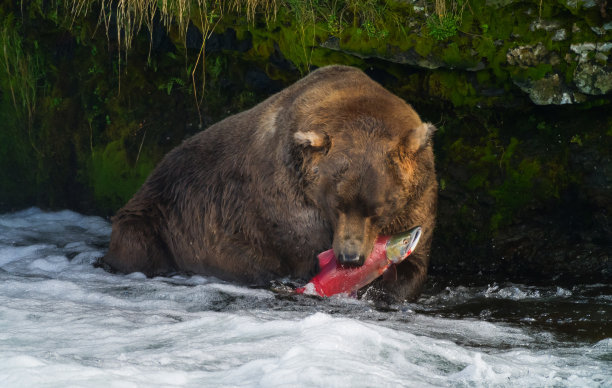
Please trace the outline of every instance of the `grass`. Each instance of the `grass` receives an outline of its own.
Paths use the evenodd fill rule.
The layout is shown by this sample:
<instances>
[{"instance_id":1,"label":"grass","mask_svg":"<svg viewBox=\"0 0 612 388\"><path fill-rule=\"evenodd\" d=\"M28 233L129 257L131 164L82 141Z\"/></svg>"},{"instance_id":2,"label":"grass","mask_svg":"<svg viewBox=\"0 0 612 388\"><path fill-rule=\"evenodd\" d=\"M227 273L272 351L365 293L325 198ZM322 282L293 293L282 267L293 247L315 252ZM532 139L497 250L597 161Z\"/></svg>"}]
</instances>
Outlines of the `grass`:
<instances>
[{"instance_id":1,"label":"grass","mask_svg":"<svg viewBox=\"0 0 612 388\"><path fill-rule=\"evenodd\" d=\"M194 23L205 37L223 17L229 13L244 14L248 22L254 22L257 16L262 16L266 23L275 20L280 9L291 12L294 16L298 27L303 29L322 21L331 34L340 34L345 27L350 26L363 28L370 37L380 37L385 35L382 20L391 13L387 1L379 0L223 0L55 0L55 4L68 11L68 16L72 20L85 15L95 9L99 9L99 23L104 25L108 35L114 17L118 27L116 33L122 50L129 50L135 35L145 26L152 35L154 19L157 15L168 32L175 27L181 37L185 37L190 23ZM445 0L436 0L436 10L442 6L437 3ZM440 13L446 14L445 10Z\"/></svg>"},{"instance_id":2,"label":"grass","mask_svg":"<svg viewBox=\"0 0 612 388\"><path fill-rule=\"evenodd\" d=\"M24 49L18 24L10 14L5 20L0 33L0 76L0 82L4 89L8 89L18 119L25 124L30 142L36 152L41 153L35 143L32 130L37 104L38 95L41 88L39 84L45 75L43 56L38 55L39 51L37 42L33 43L33 48L29 50Z\"/></svg>"},{"instance_id":3,"label":"grass","mask_svg":"<svg viewBox=\"0 0 612 388\"><path fill-rule=\"evenodd\" d=\"M461 24L463 11L467 4L467 0L450 0L448 5L446 0L435 0L434 7L434 11L428 18L426 22L429 31L429 35L438 40L442 41L456 35L459 27Z\"/></svg>"},{"instance_id":4,"label":"grass","mask_svg":"<svg viewBox=\"0 0 612 388\"><path fill-rule=\"evenodd\" d=\"M99 0L100 7L99 22L104 25L108 36L113 17L116 17L118 50L120 67L122 52L127 62L127 54L131 47L134 36L144 27L148 29L152 42L154 23L157 14L168 33L175 28L181 40L185 41L188 28L191 23L195 24L203 35L202 43L194 63L191 67L190 75L194 99L199 115L203 103L206 80L206 70L205 44L217 25L227 12L245 12L247 20L253 22L257 13L262 13L265 19L269 20L276 16L279 4L276 0L125 0ZM63 0L65 4L71 5L71 17L76 18L87 12L96 3L88 0ZM119 77L121 76L121 69L119 69ZM119 78L119 87L121 83Z\"/></svg>"},{"instance_id":5,"label":"grass","mask_svg":"<svg viewBox=\"0 0 612 388\"><path fill-rule=\"evenodd\" d=\"M403 41L402 35L409 36L410 6L400 5L396 2L387 0L93 0L37 0L32 4L37 4L41 12L50 15L49 9L55 12L57 20L68 21L71 26L77 20L91 14L98 14L98 24L113 41L117 51L118 94L121 94L121 80L135 36L147 29L152 45L154 28L159 28L160 24L173 39L182 39L185 43L189 25L197 27L203 38L200 49L195 53L184 53L189 73L184 83L189 85L199 113L204 99L207 74L206 69L206 42L218 25L229 25L236 21L250 23L257 29L263 29L255 24L265 22L270 32L280 29L291 42L277 42L286 49L282 51L303 75L310 71L315 48L331 35L340 38L345 46L348 41L353 49L375 50L384 46L387 40ZM437 40L444 40L456 34L460 24L463 10L467 4L467 0L435 0L428 4L434 9L426 23L429 34ZM173 87L184 86L174 78L161 87L169 93Z\"/></svg>"}]
</instances>

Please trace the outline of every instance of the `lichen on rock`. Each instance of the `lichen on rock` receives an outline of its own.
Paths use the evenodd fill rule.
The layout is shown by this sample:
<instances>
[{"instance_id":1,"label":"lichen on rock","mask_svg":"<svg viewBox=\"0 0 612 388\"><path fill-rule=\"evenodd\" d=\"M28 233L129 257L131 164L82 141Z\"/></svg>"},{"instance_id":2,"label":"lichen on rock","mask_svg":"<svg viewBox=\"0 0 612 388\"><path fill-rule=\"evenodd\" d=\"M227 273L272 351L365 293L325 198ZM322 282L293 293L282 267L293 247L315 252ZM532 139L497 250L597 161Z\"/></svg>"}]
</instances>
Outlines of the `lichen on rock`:
<instances>
[{"instance_id":1,"label":"lichen on rock","mask_svg":"<svg viewBox=\"0 0 612 388\"><path fill-rule=\"evenodd\" d=\"M509 50L507 54L507 60L509 65L523 67L531 67L543 64L556 65L560 63L559 55L555 52L550 51L540 42L534 45L524 45Z\"/></svg>"},{"instance_id":2,"label":"lichen on rock","mask_svg":"<svg viewBox=\"0 0 612 388\"><path fill-rule=\"evenodd\" d=\"M610 58L610 52L612 49L612 43L608 42L604 43L598 43L586 42L584 43L571 45L571 50L577 54L577 65L574 72L574 81L578 89L583 93L593 95L602 95L612 91L612 62Z\"/></svg>"},{"instance_id":3,"label":"lichen on rock","mask_svg":"<svg viewBox=\"0 0 612 388\"><path fill-rule=\"evenodd\" d=\"M586 101L586 96L572 90L563 83L559 75L555 73L544 78L534 81L530 80L522 81L514 80L515 84L521 88L524 92L528 93L532 102L538 105L560 105L576 103L580 103Z\"/></svg>"}]
</instances>

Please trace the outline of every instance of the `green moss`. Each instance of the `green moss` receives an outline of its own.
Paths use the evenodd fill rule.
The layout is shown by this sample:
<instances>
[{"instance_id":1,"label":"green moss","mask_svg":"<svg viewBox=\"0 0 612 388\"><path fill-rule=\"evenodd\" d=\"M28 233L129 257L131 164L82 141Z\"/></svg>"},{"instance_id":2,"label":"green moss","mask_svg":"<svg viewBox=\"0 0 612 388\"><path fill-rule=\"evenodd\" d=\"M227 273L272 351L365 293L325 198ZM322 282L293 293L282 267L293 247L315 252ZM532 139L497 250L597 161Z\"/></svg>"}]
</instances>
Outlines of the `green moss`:
<instances>
[{"instance_id":1,"label":"green moss","mask_svg":"<svg viewBox=\"0 0 612 388\"><path fill-rule=\"evenodd\" d=\"M442 70L429 74L428 83L428 94L448 100L456 107L467 106L473 106L479 101L479 97L470 81L466 78L466 74L457 72L447 71Z\"/></svg>"},{"instance_id":2,"label":"green moss","mask_svg":"<svg viewBox=\"0 0 612 388\"><path fill-rule=\"evenodd\" d=\"M479 84L489 84L491 80L491 76L489 71L480 71L476 72L476 78Z\"/></svg>"},{"instance_id":3,"label":"green moss","mask_svg":"<svg viewBox=\"0 0 612 388\"><path fill-rule=\"evenodd\" d=\"M514 31L517 21L517 17L520 17L521 10L517 10L513 12L491 12L485 15L486 12L483 6L479 20L481 24L485 24L488 26L486 35L494 39L507 39Z\"/></svg>"},{"instance_id":4,"label":"green moss","mask_svg":"<svg viewBox=\"0 0 612 388\"><path fill-rule=\"evenodd\" d=\"M448 155L437 153L448 166L461 165L468 173L465 180L456 183L473 198L488 198L494 204L488 214L482 212L481 217L489 220L487 227L493 233L518 219L529 205L558 200L563 189L576 179L567 169L567 152L550 153L544 158L533 155L526 144L536 138L546 143L549 136L559 141L560 130L557 126L534 117L523 119L519 118L510 132L506 126L499 128L489 126L480 129L468 139L470 123L452 123L456 131L461 132L462 136L445 146L448 150ZM445 130L442 140L453 135ZM482 209L480 204L472 203L474 207ZM515 129L523 127L524 131L519 131ZM503 132L509 132L514 135L509 136ZM571 136L567 133L568 144ZM537 125L539 131L533 132Z\"/></svg>"},{"instance_id":5,"label":"green moss","mask_svg":"<svg viewBox=\"0 0 612 388\"><path fill-rule=\"evenodd\" d=\"M454 42L449 44L446 48L442 50L442 54L441 56L444 61L445 62L452 66L458 66L462 67L464 63L463 57L457 44Z\"/></svg>"},{"instance_id":6,"label":"green moss","mask_svg":"<svg viewBox=\"0 0 612 388\"><path fill-rule=\"evenodd\" d=\"M414 50L420 55L425 58L432 52L434 46L437 44L435 40L429 37L420 37L416 39L416 43L414 46Z\"/></svg>"},{"instance_id":7,"label":"green moss","mask_svg":"<svg viewBox=\"0 0 612 388\"><path fill-rule=\"evenodd\" d=\"M553 66L549 64L540 64L535 66L524 68L518 68L518 67L511 69L510 73L512 74L515 79L526 80L538 80L543 78L549 74L553 71Z\"/></svg>"},{"instance_id":8,"label":"green moss","mask_svg":"<svg viewBox=\"0 0 612 388\"><path fill-rule=\"evenodd\" d=\"M515 216L517 211L525 207L526 204L532 202L534 197L534 182L540 174L541 166L537 160L523 159L516 169L507 167L505 173L505 179L501 185L494 189L490 190L490 194L496 199L496 211L491 220L491 229L496 230L501 226L507 224Z\"/></svg>"},{"instance_id":9,"label":"green moss","mask_svg":"<svg viewBox=\"0 0 612 388\"><path fill-rule=\"evenodd\" d=\"M146 154L141 154L138 160L134 164L130 163L127 153L122 141L118 140L109 143L105 146L95 147L92 153L89 169L89 178L95 199L104 209L117 209L125 204L140 187L154 167L154 163L150 160Z\"/></svg>"},{"instance_id":10,"label":"green moss","mask_svg":"<svg viewBox=\"0 0 612 388\"><path fill-rule=\"evenodd\" d=\"M343 31L341 42L341 47L346 50L366 54L371 54L376 53L384 46L384 37L382 40L376 37L370 37L362 28L348 28ZM384 52L380 54L384 54Z\"/></svg>"},{"instance_id":11,"label":"green moss","mask_svg":"<svg viewBox=\"0 0 612 388\"><path fill-rule=\"evenodd\" d=\"M267 34L260 34L255 31L252 35L252 43L253 47L250 49L250 55L252 55L261 58L269 58L274 51L274 45L272 41Z\"/></svg>"},{"instance_id":12,"label":"green moss","mask_svg":"<svg viewBox=\"0 0 612 388\"><path fill-rule=\"evenodd\" d=\"M477 51L479 58L486 58L490 63L494 57L497 50L493 41L490 37L482 37L473 40L473 48Z\"/></svg>"},{"instance_id":13,"label":"green moss","mask_svg":"<svg viewBox=\"0 0 612 388\"><path fill-rule=\"evenodd\" d=\"M327 49L321 48L317 48L312 51L310 60L312 64L318 67L340 63L346 65L360 67L364 67L364 62L361 58L338 51Z\"/></svg>"}]
</instances>

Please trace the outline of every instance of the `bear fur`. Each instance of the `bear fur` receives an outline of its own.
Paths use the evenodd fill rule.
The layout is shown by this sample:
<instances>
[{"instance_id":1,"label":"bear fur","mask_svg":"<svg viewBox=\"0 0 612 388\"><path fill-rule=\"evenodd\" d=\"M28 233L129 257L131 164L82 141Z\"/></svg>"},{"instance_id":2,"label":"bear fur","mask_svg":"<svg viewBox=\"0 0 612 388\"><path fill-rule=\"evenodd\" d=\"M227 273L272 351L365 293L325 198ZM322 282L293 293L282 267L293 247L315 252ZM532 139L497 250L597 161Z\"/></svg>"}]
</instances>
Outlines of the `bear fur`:
<instances>
[{"instance_id":1,"label":"bear fur","mask_svg":"<svg viewBox=\"0 0 612 388\"><path fill-rule=\"evenodd\" d=\"M332 247L340 261L349 265L360 265L371 252L376 235L398 233L420 225L423 233L416 251L376 285L397 300L413 299L418 295L426 277L437 202L437 187L431 137L435 129L431 124L423 123L411 106L376 83L358 69L344 66L330 66L319 69L249 110L229 117L186 140L166 155L132 199L113 217L110 247L102 263L123 273L138 272L151 276L180 272L210 275L226 280L259 285L284 277L307 280L318 271L317 254Z\"/></svg>"}]
</instances>

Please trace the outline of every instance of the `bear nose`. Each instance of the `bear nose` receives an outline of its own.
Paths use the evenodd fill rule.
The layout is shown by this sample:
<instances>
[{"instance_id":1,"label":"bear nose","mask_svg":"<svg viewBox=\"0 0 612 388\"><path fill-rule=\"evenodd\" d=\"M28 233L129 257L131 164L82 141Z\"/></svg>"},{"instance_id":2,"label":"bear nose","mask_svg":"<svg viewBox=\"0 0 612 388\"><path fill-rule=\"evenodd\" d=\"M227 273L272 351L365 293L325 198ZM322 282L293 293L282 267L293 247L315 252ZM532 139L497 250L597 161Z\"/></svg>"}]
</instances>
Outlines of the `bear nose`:
<instances>
[{"instance_id":1,"label":"bear nose","mask_svg":"<svg viewBox=\"0 0 612 388\"><path fill-rule=\"evenodd\" d=\"M362 266L365 260L365 259L363 255L355 254L347 254L341 253L338 258L338 262L343 265L358 266Z\"/></svg>"}]
</instances>

